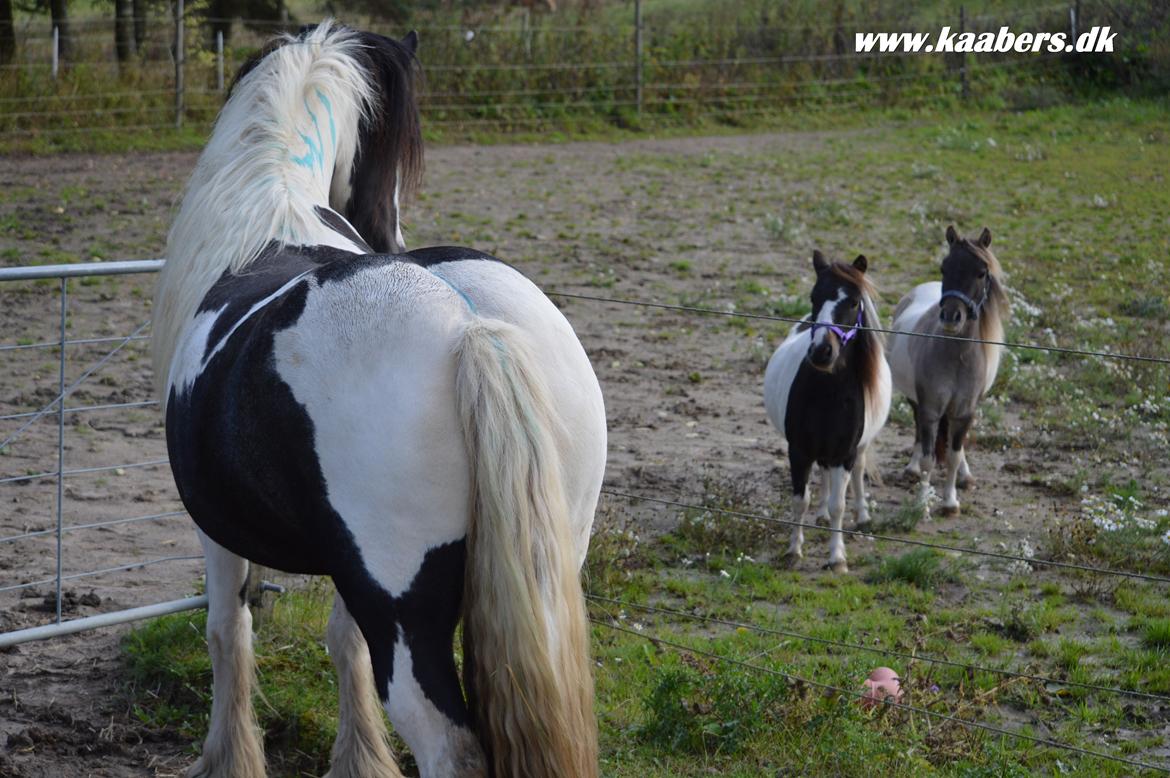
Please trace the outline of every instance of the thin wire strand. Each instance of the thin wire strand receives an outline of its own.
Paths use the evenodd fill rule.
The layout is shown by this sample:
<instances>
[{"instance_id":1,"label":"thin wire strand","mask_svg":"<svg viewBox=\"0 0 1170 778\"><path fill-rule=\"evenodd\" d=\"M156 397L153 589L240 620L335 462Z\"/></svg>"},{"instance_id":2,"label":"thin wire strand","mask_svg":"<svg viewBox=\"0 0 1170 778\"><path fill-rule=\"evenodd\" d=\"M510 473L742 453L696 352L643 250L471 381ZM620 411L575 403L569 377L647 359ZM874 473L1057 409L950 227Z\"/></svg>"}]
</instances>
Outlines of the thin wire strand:
<instances>
[{"instance_id":1,"label":"thin wire strand","mask_svg":"<svg viewBox=\"0 0 1170 778\"><path fill-rule=\"evenodd\" d=\"M0 346L0 352L22 350L56 348L62 343L58 340L28 344L13 344ZM123 341L123 337L102 337L100 338L65 340L65 346L112 343ZM150 336L139 335L128 339L132 341L150 340ZM143 271L147 273L156 271Z\"/></svg>"},{"instance_id":2,"label":"thin wire strand","mask_svg":"<svg viewBox=\"0 0 1170 778\"><path fill-rule=\"evenodd\" d=\"M115 471L121 469L125 470L146 468L169 465L169 459L159 459L135 463L81 468L64 471L62 475L67 476ZM58 473L54 470L27 475L0 478L0 484L23 482L57 477Z\"/></svg>"},{"instance_id":3,"label":"thin wire strand","mask_svg":"<svg viewBox=\"0 0 1170 778\"><path fill-rule=\"evenodd\" d=\"M1146 356L1017 342L989 340L959 336L845 324L838 326L842 329L868 331L880 333L1000 346L1012 349L1024 349L1071 355L1160 364L1170 364L1170 358ZM659 303L649 301L604 297L557 291L545 291L547 295L592 301L646 307L692 313L783 322L795 324L806 323L803 318L720 310L700 307Z\"/></svg>"},{"instance_id":4,"label":"thin wire strand","mask_svg":"<svg viewBox=\"0 0 1170 778\"><path fill-rule=\"evenodd\" d=\"M149 319L138 326L134 331L87 370L47 405L37 412L23 425L2 442L0 442L0 451L2 451L26 430L37 420L50 412L58 403L62 403L77 387L118 353L137 335L151 323Z\"/></svg>"},{"instance_id":5,"label":"thin wire strand","mask_svg":"<svg viewBox=\"0 0 1170 778\"><path fill-rule=\"evenodd\" d=\"M178 555L159 558L117 566L67 575L60 578L61 582L96 576L110 573L127 571L169 562L204 559L200 553L199 555ZM0 593L19 590L56 583L58 579L54 577L48 579L0 587Z\"/></svg>"},{"instance_id":6,"label":"thin wire strand","mask_svg":"<svg viewBox=\"0 0 1170 778\"><path fill-rule=\"evenodd\" d=\"M1170 584L1170 578L1156 575L1123 570L1082 565L1074 563L1020 556L999 552L941 544L909 538L902 538L856 530L838 529L767 516L634 494L603 488L600 493L628 500L638 500L683 509L717 513L745 520L752 520L792 527L800 527L807 531L839 532L844 535L853 536L962 554L968 554L998 559L1059 568L1165 584Z\"/></svg>"},{"instance_id":7,"label":"thin wire strand","mask_svg":"<svg viewBox=\"0 0 1170 778\"><path fill-rule=\"evenodd\" d=\"M1097 751L1050 739L1031 735L937 711L887 699L882 704L895 708L949 721L967 728L977 729L1041 745L1130 766L1166 773L1170 772L1168 768ZM603 620L590 617L590 621L597 625L644 639L654 644L659 644L681 651L783 678L793 683L803 684L848 697L863 699L867 696L865 692L847 689L772 668L747 662L689 646L656 636L638 632Z\"/></svg>"},{"instance_id":8,"label":"thin wire strand","mask_svg":"<svg viewBox=\"0 0 1170 778\"><path fill-rule=\"evenodd\" d=\"M142 407L155 406L159 404L157 400L149 400L147 401L139 401L81 406L65 409L63 413L70 414L92 412L116 409L125 409ZM25 418L36 416L39 411L5 415L0 415L0 422Z\"/></svg>"},{"instance_id":9,"label":"thin wire strand","mask_svg":"<svg viewBox=\"0 0 1170 778\"><path fill-rule=\"evenodd\" d=\"M585 598L648 612L685 618L710 624L716 624L753 631L758 633L790 638L806 642L853 650L857 650L900 658L910 661L919 661L961 669L970 672L980 672L1045 683L1079 688L1092 691L1110 693L1165 702L1170 701L1170 696L1114 687L1103 686L1053 678L1015 671L968 664L942 658L908 653L895 650L839 641L741 622L654 606L642 605L594 594L587 593Z\"/></svg>"},{"instance_id":10,"label":"thin wire strand","mask_svg":"<svg viewBox=\"0 0 1170 778\"><path fill-rule=\"evenodd\" d=\"M186 511L179 510L159 513L142 516L125 518L63 527L62 532L67 532L103 528L120 525L172 518L186 515ZM0 544L10 543L57 533L56 528L43 530L33 531L4 537L0 537Z\"/></svg>"}]
</instances>

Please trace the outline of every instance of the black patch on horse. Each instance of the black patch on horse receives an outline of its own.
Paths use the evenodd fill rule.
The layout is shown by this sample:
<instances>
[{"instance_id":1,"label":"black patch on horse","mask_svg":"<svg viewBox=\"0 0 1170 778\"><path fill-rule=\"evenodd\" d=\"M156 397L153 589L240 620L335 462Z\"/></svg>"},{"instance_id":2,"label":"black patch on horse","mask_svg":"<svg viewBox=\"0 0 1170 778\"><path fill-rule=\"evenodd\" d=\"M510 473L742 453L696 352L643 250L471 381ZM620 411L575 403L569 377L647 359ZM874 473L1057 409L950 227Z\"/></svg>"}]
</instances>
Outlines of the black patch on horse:
<instances>
[{"instance_id":1,"label":"black patch on horse","mask_svg":"<svg viewBox=\"0 0 1170 778\"><path fill-rule=\"evenodd\" d=\"M318 205L313 208L324 224L342 236L352 241L367 253L371 254L376 253L339 214L332 210Z\"/></svg>"}]
</instances>

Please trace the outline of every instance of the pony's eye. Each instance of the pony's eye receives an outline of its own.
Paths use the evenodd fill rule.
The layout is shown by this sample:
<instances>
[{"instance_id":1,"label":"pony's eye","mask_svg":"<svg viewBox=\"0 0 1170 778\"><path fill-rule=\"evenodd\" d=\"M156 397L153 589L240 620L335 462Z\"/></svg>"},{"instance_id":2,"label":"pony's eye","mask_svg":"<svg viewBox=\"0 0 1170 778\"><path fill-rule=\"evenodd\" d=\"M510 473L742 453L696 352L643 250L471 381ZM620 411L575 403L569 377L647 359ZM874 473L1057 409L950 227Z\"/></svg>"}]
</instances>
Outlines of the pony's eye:
<instances>
[{"instance_id":1,"label":"pony's eye","mask_svg":"<svg viewBox=\"0 0 1170 778\"><path fill-rule=\"evenodd\" d=\"M979 276L977 276L981 279L986 277L988 273L987 269L985 268L979 272Z\"/></svg>"}]
</instances>

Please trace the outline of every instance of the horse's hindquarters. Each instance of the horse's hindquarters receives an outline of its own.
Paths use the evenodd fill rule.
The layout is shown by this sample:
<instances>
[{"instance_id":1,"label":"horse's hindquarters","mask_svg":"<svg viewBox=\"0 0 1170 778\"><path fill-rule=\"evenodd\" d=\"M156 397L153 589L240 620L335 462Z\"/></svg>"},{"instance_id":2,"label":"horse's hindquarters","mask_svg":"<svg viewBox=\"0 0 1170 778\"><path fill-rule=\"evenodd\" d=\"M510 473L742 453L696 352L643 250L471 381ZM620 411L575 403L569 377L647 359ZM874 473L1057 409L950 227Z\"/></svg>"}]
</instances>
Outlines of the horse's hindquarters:
<instances>
[{"instance_id":1,"label":"horse's hindquarters","mask_svg":"<svg viewBox=\"0 0 1170 778\"><path fill-rule=\"evenodd\" d=\"M532 282L504 263L479 259L457 259L430 264L428 269L464 296L479 316L502 320L517 327L523 334L549 392L561 429L557 436L566 495L578 543L578 561L583 562L604 472L606 453L606 424L601 390L589 359L569 323L556 307Z\"/></svg>"}]
</instances>

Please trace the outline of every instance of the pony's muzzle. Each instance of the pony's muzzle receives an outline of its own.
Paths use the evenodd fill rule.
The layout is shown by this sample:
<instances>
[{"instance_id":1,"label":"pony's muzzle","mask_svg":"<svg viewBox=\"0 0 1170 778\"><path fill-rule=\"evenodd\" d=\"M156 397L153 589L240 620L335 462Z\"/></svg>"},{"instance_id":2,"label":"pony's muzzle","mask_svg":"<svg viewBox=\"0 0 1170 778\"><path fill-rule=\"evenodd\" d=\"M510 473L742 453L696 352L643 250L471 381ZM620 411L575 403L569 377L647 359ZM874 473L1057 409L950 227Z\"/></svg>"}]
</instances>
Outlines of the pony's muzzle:
<instances>
[{"instance_id":1,"label":"pony's muzzle","mask_svg":"<svg viewBox=\"0 0 1170 778\"><path fill-rule=\"evenodd\" d=\"M957 301L948 300L944 300L940 305L939 321L945 333L950 334L954 334L962 328L966 320L966 312L963 305Z\"/></svg>"},{"instance_id":2,"label":"pony's muzzle","mask_svg":"<svg viewBox=\"0 0 1170 778\"><path fill-rule=\"evenodd\" d=\"M835 358L834 347L827 337L822 342L812 344L807 354L807 359L810 365L815 368L821 370L826 371L830 370Z\"/></svg>"}]
</instances>

